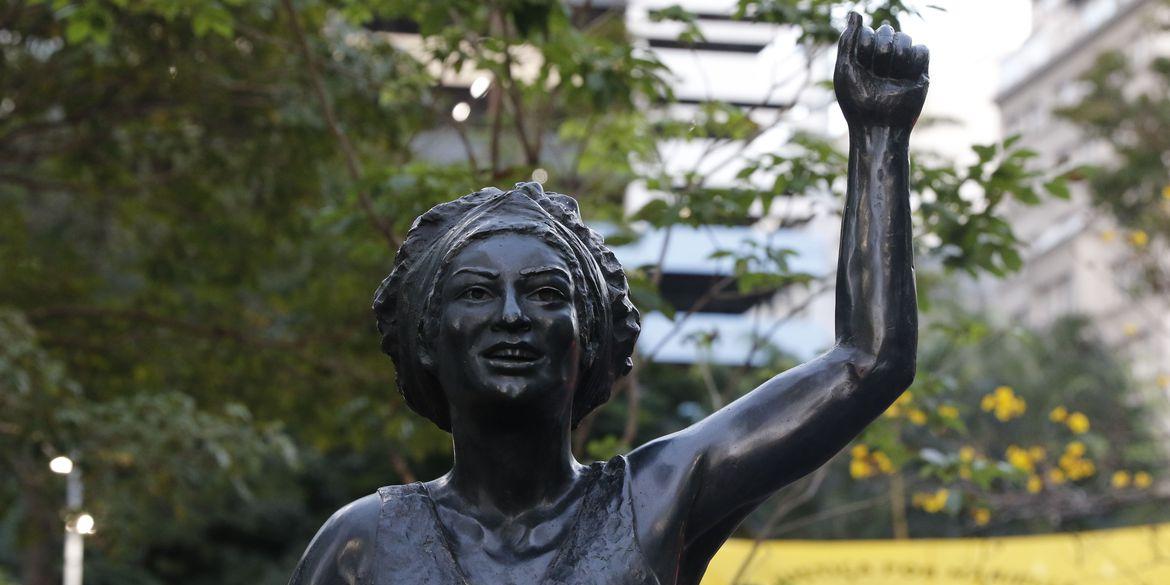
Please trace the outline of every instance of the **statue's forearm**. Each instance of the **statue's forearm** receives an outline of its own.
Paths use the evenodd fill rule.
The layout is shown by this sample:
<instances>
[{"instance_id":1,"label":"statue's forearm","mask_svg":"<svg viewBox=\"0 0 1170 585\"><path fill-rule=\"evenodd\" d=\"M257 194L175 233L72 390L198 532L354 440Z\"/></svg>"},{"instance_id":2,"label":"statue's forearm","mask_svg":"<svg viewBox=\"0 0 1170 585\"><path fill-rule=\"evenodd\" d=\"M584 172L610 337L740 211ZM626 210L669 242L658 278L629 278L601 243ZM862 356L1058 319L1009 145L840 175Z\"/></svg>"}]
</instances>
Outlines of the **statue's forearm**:
<instances>
[{"instance_id":1,"label":"statue's forearm","mask_svg":"<svg viewBox=\"0 0 1170 585\"><path fill-rule=\"evenodd\" d=\"M859 373L864 376L876 370L889 375L912 377L917 340L917 314L912 259L911 225L909 203L909 173L908 146L910 130L880 126L851 131L847 196L843 220L837 280L836 313L836 334L838 344L858 351L870 358Z\"/></svg>"},{"instance_id":2,"label":"statue's forearm","mask_svg":"<svg viewBox=\"0 0 1170 585\"><path fill-rule=\"evenodd\" d=\"M876 127L851 135L850 163L837 284L837 346L812 361L778 374L753 391L683 431L631 452L631 465L670 470L647 481L646 493L658 493L672 480L683 486L694 480L702 486L688 509L687 524L696 536L724 525L728 518L737 519L770 494L826 462L894 401L912 382L917 340L917 320L912 260L909 192L908 131ZM679 461L695 462L692 466L678 465Z\"/></svg>"}]
</instances>

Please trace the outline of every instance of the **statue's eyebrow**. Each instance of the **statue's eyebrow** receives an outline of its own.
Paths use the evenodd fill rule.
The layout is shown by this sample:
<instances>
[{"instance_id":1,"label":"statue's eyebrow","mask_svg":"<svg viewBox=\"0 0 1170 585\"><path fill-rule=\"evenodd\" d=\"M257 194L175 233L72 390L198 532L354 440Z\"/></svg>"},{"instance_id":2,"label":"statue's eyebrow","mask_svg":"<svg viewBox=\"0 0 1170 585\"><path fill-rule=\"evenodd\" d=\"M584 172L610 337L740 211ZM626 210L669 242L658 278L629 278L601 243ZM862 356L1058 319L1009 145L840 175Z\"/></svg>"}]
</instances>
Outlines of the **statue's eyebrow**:
<instances>
[{"instance_id":1,"label":"statue's eyebrow","mask_svg":"<svg viewBox=\"0 0 1170 585\"><path fill-rule=\"evenodd\" d=\"M500 274L495 271L483 268L471 267L465 267L457 270L451 275L454 276L463 273L469 273L491 280L499 279Z\"/></svg>"},{"instance_id":2,"label":"statue's eyebrow","mask_svg":"<svg viewBox=\"0 0 1170 585\"><path fill-rule=\"evenodd\" d=\"M562 277L568 280L571 280L571 276L567 270L558 266L553 266L545 266L521 269L518 273L524 278L549 273L553 273Z\"/></svg>"}]
</instances>

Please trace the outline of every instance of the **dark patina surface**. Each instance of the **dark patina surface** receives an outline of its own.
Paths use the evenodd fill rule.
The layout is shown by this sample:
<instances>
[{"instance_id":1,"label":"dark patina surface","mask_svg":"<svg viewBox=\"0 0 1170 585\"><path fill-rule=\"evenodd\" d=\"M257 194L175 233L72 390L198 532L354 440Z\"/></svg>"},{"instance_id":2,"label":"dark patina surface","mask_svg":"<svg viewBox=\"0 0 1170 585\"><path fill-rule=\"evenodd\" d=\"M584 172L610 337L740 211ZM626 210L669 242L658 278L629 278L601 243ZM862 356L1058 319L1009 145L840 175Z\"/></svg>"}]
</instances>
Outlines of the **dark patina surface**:
<instances>
[{"instance_id":1,"label":"dark patina surface","mask_svg":"<svg viewBox=\"0 0 1170 585\"><path fill-rule=\"evenodd\" d=\"M384 488L339 510L314 538L292 577L292 585L371 584L698 584L711 557L747 514L774 492L825 463L908 388L914 376L917 330L908 193L908 138L927 94L927 51L887 25L873 32L853 13L839 46L835 88L850 129L850 162L837 277L836 344L819 358L780 374L694 426L656 440L603 464L579 465L570 451L570 431L582 417L607 399L615 379L627 373L639 323L619 264L598 236L581 223L575 201L529 183L507 192L489 188L434 208L415 222L374 302L384 349L397 364L399 387L411 408L452 434L456 461L448 474L429 482Z\"/></svg>"}]
</instances>

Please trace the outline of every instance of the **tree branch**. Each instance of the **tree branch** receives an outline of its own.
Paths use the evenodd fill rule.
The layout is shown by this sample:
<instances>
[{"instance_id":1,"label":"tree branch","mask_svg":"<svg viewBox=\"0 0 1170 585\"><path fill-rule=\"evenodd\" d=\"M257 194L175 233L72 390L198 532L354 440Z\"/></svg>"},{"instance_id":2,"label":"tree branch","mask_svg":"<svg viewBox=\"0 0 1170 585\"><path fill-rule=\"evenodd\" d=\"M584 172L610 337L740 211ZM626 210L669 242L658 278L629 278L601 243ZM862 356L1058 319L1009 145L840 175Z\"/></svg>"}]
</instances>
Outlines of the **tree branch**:
<instances>
[{"instance_id":1,"label":"tree branch","mask_svg":"<svg viewBox=\"0 0 1170 585\"><path fill-rule=\"evenodd\" d=\"M321 73L291 0L282 0L282 4L286 12L299 49L305 61L314 93L318 101L327 125L342 151L347 171L357 191L359 203L373 228L384 237L392 249L397 249L402 243L390 224L376 213L370 196L360 185L364 175L359 158L348 136L339 124L332 104L327 93Z\"/></svg>"},{"instance_id":2,"label":"tree branch","mask_svg":"<svg viewBox=\"0 0 1170 585\"><path fill-rule=\"evenodd\" d=\"M785 499L781 499L753 540L752 547L740 565L730 583L734 585L738 585L758 551L759 548L776 522L796 508L812 499L827 475L828 465L819 468L805 480L806 484L803 490ZM786 490L785 495L792 492Z\"/></svg>"}]
</instances>

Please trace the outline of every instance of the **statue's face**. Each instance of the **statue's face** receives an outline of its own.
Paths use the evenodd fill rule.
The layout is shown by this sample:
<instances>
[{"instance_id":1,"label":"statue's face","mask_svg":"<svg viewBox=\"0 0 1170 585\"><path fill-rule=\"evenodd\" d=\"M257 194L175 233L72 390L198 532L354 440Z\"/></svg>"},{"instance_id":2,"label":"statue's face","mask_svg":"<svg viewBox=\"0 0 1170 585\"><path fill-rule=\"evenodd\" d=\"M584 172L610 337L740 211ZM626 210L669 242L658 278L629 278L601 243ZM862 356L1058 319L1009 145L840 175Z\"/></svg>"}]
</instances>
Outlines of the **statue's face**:
<instances>
[{"instance_id":1,"label":"statue's face","mask_svg":"<svg viewBox=\"0 0 1170 585\"><path fill-rule=\"evenodd\" d=\"M440 289L442 307L431 361L451 407L453 420L475 408L506 403L509 407L526 406L555 417L569 416L580 365L578 326L571 271L559 252L536 236L504 232L470 244L452 260Z\"/></svg>"}]
</instances>

